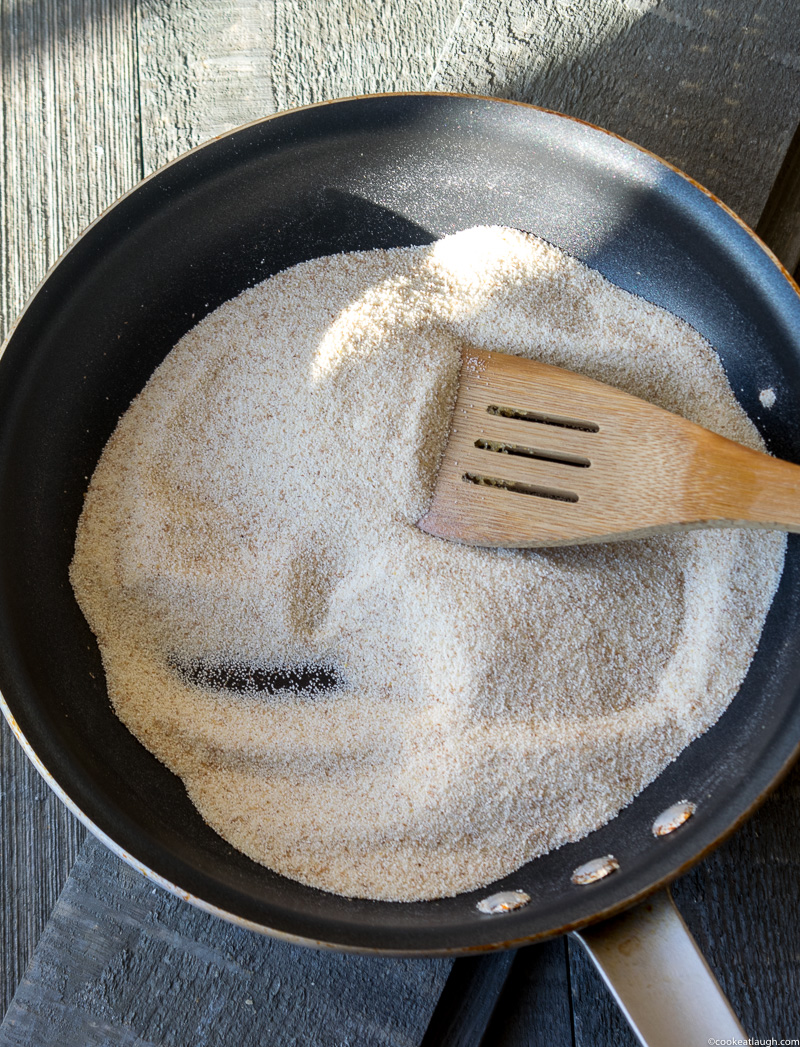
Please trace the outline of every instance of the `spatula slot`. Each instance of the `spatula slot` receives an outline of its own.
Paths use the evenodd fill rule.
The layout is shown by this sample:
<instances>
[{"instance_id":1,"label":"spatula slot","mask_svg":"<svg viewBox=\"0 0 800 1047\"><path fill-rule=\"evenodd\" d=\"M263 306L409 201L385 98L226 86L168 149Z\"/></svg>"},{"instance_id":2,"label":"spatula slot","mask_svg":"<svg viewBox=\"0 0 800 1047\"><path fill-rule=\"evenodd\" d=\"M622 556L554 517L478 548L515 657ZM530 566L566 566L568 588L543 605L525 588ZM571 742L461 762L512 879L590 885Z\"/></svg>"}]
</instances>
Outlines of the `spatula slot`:
<instances>
[{"instance_id":1,"label":"spatula slot","mask_svg":"<svg viewBox=\"0 0 800 1047\"><path fill-rule=\"evenodd\" d=\"M589 467L591 463L589 459L578 455L562 452L533 448L497 441L486 440L482 438L475 441L474 447L484 450L572 466L584 468Z\"/></svg>"},{"instance_id":2,"label":"spatula slot","mask_svg":"<svg viewBox=\"0 0 800 1047\"><path fill-rule=\"evenodd\" d=\"M517 493L570 503L577 503L580 499L577 493L565 490L540 486L514 481L510 481L499 478L484 476L472 473L465 473L462 477L463 481L477 485L495 487Z\"/></svg>"},{"instance_id":3,"label":"spatula slot","mask_svg":"<svg viewBox=\"0 0 800 1047\"><path fill-rule=\"evenodd\" d=\"M494 415L524 421L593 433L599 432L600 428L596 423L538 412L496 405L487 406L487 412Z\"/></svg>"}]
</instances>

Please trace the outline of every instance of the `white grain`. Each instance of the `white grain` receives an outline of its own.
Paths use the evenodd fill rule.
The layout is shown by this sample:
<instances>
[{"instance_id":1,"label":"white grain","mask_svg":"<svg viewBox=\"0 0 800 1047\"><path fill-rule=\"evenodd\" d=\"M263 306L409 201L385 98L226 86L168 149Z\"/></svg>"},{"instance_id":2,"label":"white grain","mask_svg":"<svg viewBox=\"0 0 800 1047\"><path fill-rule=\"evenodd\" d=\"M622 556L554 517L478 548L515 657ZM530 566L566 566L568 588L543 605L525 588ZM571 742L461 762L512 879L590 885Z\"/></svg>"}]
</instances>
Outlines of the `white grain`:
<instances>
[{"instance_id":1,"label":"white grain","mask_svg":"<svg viewBox=\"0 0 800 1047\"><path fill-rule=\"evenodd\" d=\"M321 258L280 274L213 312L181 340L119 423L92 478L78 532L71 580L102 651L111 699L119 716L153 753L180 775L202 816L234 846L286 876L343 895L400 900L434 898L482 886L608 821L724 711L747 670L782 569L785 536L751 531L705 531L613 545L522 551L472 549L430 538L414 526L428 504L448 429L462 346L511 351L585 372L757 448L761 441L735 400L714 351L685 323L621 290L541 241L510 230L477 228L424 247ZM327 692L239 693L197 687L170 666L199 660L211 666L337 665L346 685Z\"/></svg>"}]
</instances>

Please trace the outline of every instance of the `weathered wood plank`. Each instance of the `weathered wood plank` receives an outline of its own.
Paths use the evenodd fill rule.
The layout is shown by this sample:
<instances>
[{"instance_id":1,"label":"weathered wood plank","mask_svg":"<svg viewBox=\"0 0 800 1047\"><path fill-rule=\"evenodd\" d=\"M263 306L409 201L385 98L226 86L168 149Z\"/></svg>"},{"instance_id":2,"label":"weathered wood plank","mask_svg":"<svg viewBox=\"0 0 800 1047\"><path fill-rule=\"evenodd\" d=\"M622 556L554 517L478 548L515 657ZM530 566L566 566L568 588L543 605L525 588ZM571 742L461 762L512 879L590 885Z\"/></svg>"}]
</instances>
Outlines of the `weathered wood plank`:
<instances>
[{"instance_id":1,"label":"weathered wood plank","mask_svg":"<svg viewBox=\"0 0 800 1047\"><path fill-rule=\"evenodd\" d=\"M519 950L493 1013L482 1043L486 1047L566 1047L573 1042L566 939L558 939Z\"/></svg>"},{"instance_id":2,"label":"weathered wood plank","mask_svg":"<svg viewBox=\"0 0 800 1047\"><path fill-rule=\"evenodd\" d=\"M515 952L510 951L484 956L456 958L421 1043L421 1047L472 1047L480 1042L486 1031L514 961Z\"/></svg>"},{"instance_id":3,"label":"weathered wood plank","mask_svg":"<svg viewBox=\"0 0 800 1047\"><path fill-rule=\"evenodd\" d=\"M798 125L758 223L757 232L772 249L783 264L796 278L800 277L800 125Z\"/></svg>"},{"instance_id":4,"label":"weathered wood plank","mask_svg":"<svg viewBox=\"0 0 800 1047\"><path fill-rule=\"evenodd\" d=\"M570 940L569 945L570 990L574 1029L574 1047L637 1047L638 1041L599 975L578 943Z\"/></svg>"},{"instance_id":5,"label":"weathered wood plank","mask_svg":"<svg viewBox=\"0 0 800 1047\"><path fill-rule=\"evenodd\" d=\"M60 802L33 768L3 719L0 726L0 878L3 888L1 936L2 958L0 965L0 1014L4 1014L32 956L37 942L83 842L85 830Z\"/></svg>"},{"instance_id":6,"label":"weathered wood plank","mask_svg":"<svg viewBox=\"0 0 800 1047\"><path fill-rule=\"evenodd\" d=\"M46 54L60 55L66 43L78 51L76 12L108 10L110 21L91 23L80 57L68 54L82 112L70 113L71 89L51 71L52 84L43 91L37 72L27 77L22 110L42 108L34 130L15 128L11 153L20 154L18 139L59 141L61 121L73 129L97 116L83 98L87 75L79 63L98 69L94 82L101 92L127 94L126 74L102 57L113 53L106 34L130 17L131 41L139 40L143 124L142 157L148 171L208 137L287 105L370 90L441 88L507 94L575 112L638 140L688 169L753 220L772 182L798 113L787 72L797 68L797 17L782 3L734 1L723 14L678 0L598 0L590 5L547 0L532 7L517 0L433 3L400 0L338 5L335 19L327 5L229 0L141 0L138 23L132 0L13 3L5 0L3 18L25 23L29 37L47 39ZM50 157L33 183L54 171L58 175L27 223L33 236L70 237L58 223L58 194L69 191L93 214L83 199L118 170L86 175L86 192L70 166L109 132L93 128L75 135L66 159ZM538 1042L523 1038L527 1012L539 1007L541 1037L566 1007L562 942L549 959L543 1000L534 990L520 998L520 1015L497 1007L485 1043ZM573 985L584 1044L625 1043L626 1031L598 978L595 984ZM158 937L143 944L139 962L120 962L119 977L108 975L118 1002L145 983L150 963L170 966ZM144 1043L123 1026L87 1024L87 1013L73 1008L74 1023L60 1040L22 1040L31 1043ZM210 1042L185 1040L145 987L141 989L137 1013L147 1011L163 1043ZM711 901L701 914L711 937L729 938L713 921L726 918ZM11 220L3 258L26 248ZM206 985L192 967L184 969L186 993ZM102 904L126 906L110 877ZM744 898L742 921L753 933L757 918ZM9 83L7 57L20 41L4 42L3 84ZM10 283L3 282L4 317L14 310ZM226 1034L242 1039L250 1028L232 1019ZM793 955L789 935L780 941L780 965ZM18 199L4 189L4 215ZM323 1015L331 1001L325 996L313 1005ZM735 193L755 199L751 207L736 203ZM714 873L724 884L729 868L723 863ZM495 1024L502 1012L514 1017L502 1028ZM87 930L87 949L100 940ZM12 163L18 183L27 173ZM487 978L495 958L480 967ZM558 1031L549 1042L567 1042ZM607 1013L609 1024L592 1020ZM770 106L769 120L757 122Z\"/></svg>"},{"instance_id":7,"label":"weathered wood plank","mask_svg":"<svg viewBox=\"0 0 800 1047\"><path fill-rule=\"evenodd\" d=\"M140 11L138 33L141 86L143 161L147 174L198 144L239 125L274 112L277 107L271 75L276 0L139 0Z\"/></svg>"},{"instance_id":8,"label":"weathered wood plank","mask_svg":"<svg viewBox=\"0 0 800 1047\"><path fill-rule=\"evenodd\" d=\"M214 918L158 889L91 838L76 864L43 935L35 957L0 1028L0 1047L96 1047L108 1045L175 1047L228 1044L277 1047L308 1043L320 1047L348 1044L414 1047L419 1044L451 967L452 960L373 958L307 949L268 938Z\"/></svg>"},{"instance_id":9,"label":"weathered wood plank","mask_svg":"<svg viewBox=\"0 0 800 1047\"><path fill-rule=\"evenodd\" d=\"M650 149L679 166L708 187L753 225L757 222L800 116L800 12L792 0L731 0L724 4L698 4L693 0L600 0L577 4L570 0L545 0L532 6L522 0L467 0L458 24L430 82L432 87L497 95L553 108L604 126Z\"/></svg>"},{"instance_id":10,"label":"weathered wood plank","mask_svg":"<svg viewBox=\"0 0 800 1047\"><path fill-rule=\"evenodd\" d=\"M280 109L339 97L389 91L423 90L433 74L441 52L446 47L462 6L461 0L339 0L334 18L330 7L323 3L280 3L276 10L274 55L272 73L276 101Z\"/></svg>"},{"instance_id":11,"label":"weathered wood plank","mask_svg":"<svg viewBox=\"0 0 800 1047\"><path fill-rule=\"evenodd\" d=\"M796 1037L800 1028L800 909L800 838L797 831L797 812L800 807L800 764L771 796L753 818L711 856L674 884L672 896L750 1036L763 1039Z\"/></svg>"},{"instance_id":12,"label":"weathered wood plank","mask_svg":"<svg viewBox=\"0 0 800 1047\"><path fill-rule=\"evenodd\" d=\"M2 104L4 113L2 219L7 238L2 274L2 313L5 326L18 313L29 293L69 242L93 219L140 178L140 158L134 16L130 0L36 0L24 3L3 0L0 10L0 53L2 57Z\"/></svg>"},{"instance_id":13,"label":"weathered wood plank","mask_svg":"<svg viewBox=\"0 0 800 1047\"><path fill-rule=\"evenodd\" d=\"M129 0L2 0L0 7L0 64L3 178L0 187L0 226L2 233L0 272L0 321L4 333L47 268L81 229L136 180L140 172L134 51L134 16ZM0 1007L4 1012L78 851L85 832L40 780L3 722L0 771L0 880L3 884L2 931L3 960L0 981Z\"/></svg>"}]
</instances>

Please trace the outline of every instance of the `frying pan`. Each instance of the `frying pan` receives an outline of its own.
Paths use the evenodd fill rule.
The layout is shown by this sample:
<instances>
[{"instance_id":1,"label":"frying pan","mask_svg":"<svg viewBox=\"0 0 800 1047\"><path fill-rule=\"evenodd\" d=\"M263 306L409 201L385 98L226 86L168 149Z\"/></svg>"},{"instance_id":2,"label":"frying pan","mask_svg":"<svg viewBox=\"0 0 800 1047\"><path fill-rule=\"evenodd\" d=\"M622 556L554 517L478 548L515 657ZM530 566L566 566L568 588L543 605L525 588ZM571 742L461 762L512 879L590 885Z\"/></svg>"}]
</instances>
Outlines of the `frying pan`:
<instances>
[{"instance_id":1,"label":"frying pan","mask_svg":"<svg viewBox=\"0 0 800 1047\"><path fill-rule=\"evenodd\" d=\"M608 279L687 320L716 347L743 407L757 422L772 453L800 461L800 299L790 278L745 225L701 187L653 155L589 124L528 106L466 95L375 95L314 106L255 122L200 147L145 180L92 225L48 274L9 336L0 367L0 680L6 715L30 756L70 808L119 854L174 891L214 913L292 941L387 954L446 954L515 946L582 927L640 902L702 857L749 814L788 767L800 744L800 543L790 535L785 571L754 660L740 691L718 723L687 749L609 825L528 865L485 890L425 903L399 904L340 898L282 878L235 851L202 822L181 785L122 725L110 710L98 649L72 595L67 575L84 489L114 425L167 352L200 318L243 289L295 263L334 252L424 244L474 224L504 224L535 233L601 271ZM696 815L672 835L657 839L650 830L655 815L684 797L697 803ZM570 882L575 867L606 853L617 857L620 870L587 888ZM476 901L502 889L522 890L532 902L500 917L477 911ZM757 397L766 386L777 391L777 402L767 413Z\"/></svg>"}]
</instances>

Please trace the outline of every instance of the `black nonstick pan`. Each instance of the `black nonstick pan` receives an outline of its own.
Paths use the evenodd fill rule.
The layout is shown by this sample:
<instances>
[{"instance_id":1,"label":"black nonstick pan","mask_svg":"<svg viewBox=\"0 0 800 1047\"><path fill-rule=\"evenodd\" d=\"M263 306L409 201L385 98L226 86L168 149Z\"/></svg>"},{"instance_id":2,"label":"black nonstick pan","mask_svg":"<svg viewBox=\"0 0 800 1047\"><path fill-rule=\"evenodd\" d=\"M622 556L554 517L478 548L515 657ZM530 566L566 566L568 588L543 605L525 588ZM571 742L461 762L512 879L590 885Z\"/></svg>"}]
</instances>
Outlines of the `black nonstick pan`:
<instances>
[{"instance_id":1,"label":"black nonstick pan","mask_svg":"<svg viewBox=\"0 0 800 1047\"><path fill-rule=\"evenodd\" d=\"M740 221L692 181L645 151L587 124L525 105L456 95L386 95L322 104L256 122L196 149L139 185L91 226L47 276L9 337L0 365L0 681L9 720L41 771L86 824L125 858L196 904L255 928L298 941L391 954L445 954L522 944L595 922L638 902L703 856L749 814L790 764L800 744L800 542L790 535L785 572L752 667L731 707L616 819L589 837L535 861L488 889L438 901L404 905L344 899L285 880L236 852L203 823L177 780L127 732L110 710L97 648L66 577L85 488L115 423L165 354L201 317L248 286L300 261L340 251L421 244L474 224L503 224L534 232L601 271L607 278L686 319L717 348L743 407L757 422L772 453L800 462L800 297L774 258ZM676 832L658 839L650 831L655 815L684 797L698 804L696 814ZM503 888L524 891L533 899L524 907L497 917L479 913L475 902ZM591 886L575 886L570 875L582 863L608 853L618 858L620 870ZM761 389L774 388L778 400L768 412L758 400Z\"/></svg>"}]
</instances>

